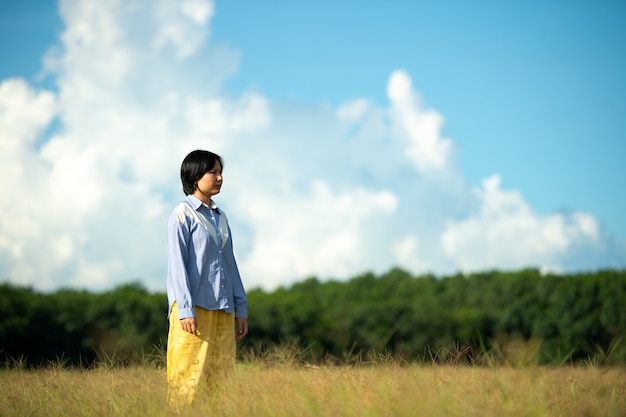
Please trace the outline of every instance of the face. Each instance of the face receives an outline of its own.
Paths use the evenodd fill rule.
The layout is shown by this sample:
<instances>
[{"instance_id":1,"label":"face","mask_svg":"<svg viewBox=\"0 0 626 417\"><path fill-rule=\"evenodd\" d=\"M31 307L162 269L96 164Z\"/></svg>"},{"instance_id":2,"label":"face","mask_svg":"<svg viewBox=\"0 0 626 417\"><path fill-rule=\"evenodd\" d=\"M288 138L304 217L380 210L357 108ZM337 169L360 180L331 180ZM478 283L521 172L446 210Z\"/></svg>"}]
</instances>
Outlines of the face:
<instances>
[{"instance_id":1,"label":"face","mask_svg":"<svg viewBox=\"0 0 626 417\"><path fill-rule=\"evenodd\" d=\"M209 204L211 197L219 193L222 185L222 167L219 161L216 161L215 166L209 171L204 174L197 182L197 187L194 193L196 197L206 204Z\"/></svg>"}]
</instances>

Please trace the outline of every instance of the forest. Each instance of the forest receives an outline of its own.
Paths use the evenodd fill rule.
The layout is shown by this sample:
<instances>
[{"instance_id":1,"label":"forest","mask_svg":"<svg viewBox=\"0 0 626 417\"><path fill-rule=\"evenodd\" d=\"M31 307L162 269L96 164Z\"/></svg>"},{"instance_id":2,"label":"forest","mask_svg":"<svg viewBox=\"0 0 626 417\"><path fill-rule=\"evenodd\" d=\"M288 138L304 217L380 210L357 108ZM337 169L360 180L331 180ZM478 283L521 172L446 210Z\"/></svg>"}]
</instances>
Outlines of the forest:
<instances>
[{"instance_id":1,"label":"forest","mask_svg":"<svg viewBox=\"0 0 626 417\"><path fill-rule=\"evenodd\" d=\"M271 291L248 289L250 334L239 345L239 355L258 354L278 346L297 346L301 360L346 363L360 355L377 352L411 361L432 360L443 352L462 352L468 362L486 352L496 352L504 343L535 347L534 364L549 365L588 363L610 366L626 364L626 270L608 270L569 274L541 273L537 268L506 272L497 270L439 277L428 275L414 276L396 267L383 274L364 273L347 280L321 281L314 277ZM133 364L145 356L164 352L167 333L167 301L165 293L150 293L140 282L132 282L105 292L94 293L83 290L63 289L46 293L4 282L0 284L0 359L9 364L16 361L34 367L57 361L84 367L113 356L125 364Z\"/></svg>"}]
</instances>

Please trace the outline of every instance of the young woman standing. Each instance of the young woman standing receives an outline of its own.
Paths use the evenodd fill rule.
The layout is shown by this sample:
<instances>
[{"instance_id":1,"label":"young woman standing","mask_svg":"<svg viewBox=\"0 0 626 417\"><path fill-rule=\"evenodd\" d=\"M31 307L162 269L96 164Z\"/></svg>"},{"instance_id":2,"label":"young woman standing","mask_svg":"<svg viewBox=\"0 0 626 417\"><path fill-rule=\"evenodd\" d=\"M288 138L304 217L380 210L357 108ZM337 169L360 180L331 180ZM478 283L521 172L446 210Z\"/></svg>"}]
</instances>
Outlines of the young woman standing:
<instances>
[{"instance_id":1,"label":"young woman standing","mask_svg":"<svg viewBox=\"0 0 626 417\"><path fill-rule=\"evenodd\" d=\"M175 207L168 221L168 260L167 291L169 307L169 327L167 349L168 404L178 407L191 404L201 393L203 388L209 388L234 369L236 350L236 339L240 339L248 333L247 312L247 298L234 256L231 232L225 213L217 207L212 198L219 193L222 185L223 159L210 151L196 150L186 155L181 166L181 180L186 199Z\"/></svg>"}]
</instances>

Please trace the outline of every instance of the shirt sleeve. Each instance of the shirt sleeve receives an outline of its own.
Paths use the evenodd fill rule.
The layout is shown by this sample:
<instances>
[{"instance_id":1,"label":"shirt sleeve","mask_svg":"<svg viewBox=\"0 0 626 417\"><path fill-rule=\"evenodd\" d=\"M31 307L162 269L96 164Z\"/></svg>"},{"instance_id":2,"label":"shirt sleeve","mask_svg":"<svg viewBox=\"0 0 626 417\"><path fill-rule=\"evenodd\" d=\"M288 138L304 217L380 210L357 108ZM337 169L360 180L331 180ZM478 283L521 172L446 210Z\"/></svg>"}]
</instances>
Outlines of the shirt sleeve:
<instances>
[{"instance_id":1,"label":"shirt sleeve","mask_svg":"<svg viewBox=\"0 0 626 417\"><path fill-rule=\"evenodd\" d=\"M186 267L188 259L188 249L190 238L190 231L189 226L184 215L176 210L169 219L168 226L168 283L169 290L173 295L177 305L179 316L181 319L191 317L195 317L195 310L190 289L190 283Z\"/></svg>"},{"instance_id":2,"label":"shirt sleeve","mask_svg":"<svg viewBox=\"0 0 626 417\"><path fill-rule=\"evenodd\" d=\"M247 318L248 317L247 313L248 305L246 293L239 272L233 253L233 264L235 276L234 279L234 292L235 314L235 318ZM230 235L232 235L229 230Z\"/></svg>"}]
</instances>

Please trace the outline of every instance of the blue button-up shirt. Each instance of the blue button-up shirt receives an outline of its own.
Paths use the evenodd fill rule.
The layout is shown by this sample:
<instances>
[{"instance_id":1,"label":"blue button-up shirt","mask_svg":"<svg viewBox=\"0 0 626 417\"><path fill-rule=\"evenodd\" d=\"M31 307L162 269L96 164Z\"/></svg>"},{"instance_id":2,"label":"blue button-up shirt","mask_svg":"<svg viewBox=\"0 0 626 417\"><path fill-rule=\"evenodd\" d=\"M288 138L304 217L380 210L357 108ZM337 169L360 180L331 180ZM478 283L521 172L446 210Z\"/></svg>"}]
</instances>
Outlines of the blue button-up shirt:
<instances>
[{"instance_id":1,"label":"blue button-up shirt","mask_svg":"<svg viewBox=\"0 0 626 417\"><path fill-rule=\"evenodd\" d=\"M193 195L188 195L185 201L175 207L168 221L168 259L167 292L170 312L175 301L181 318L195 317L195 307L199 306L208 310L223 310L228 313L235 312L235 316L247 318L247 299L234 255L230 228L225 214L214 205L210 208Z\"/></svg>"}]
</instances>

